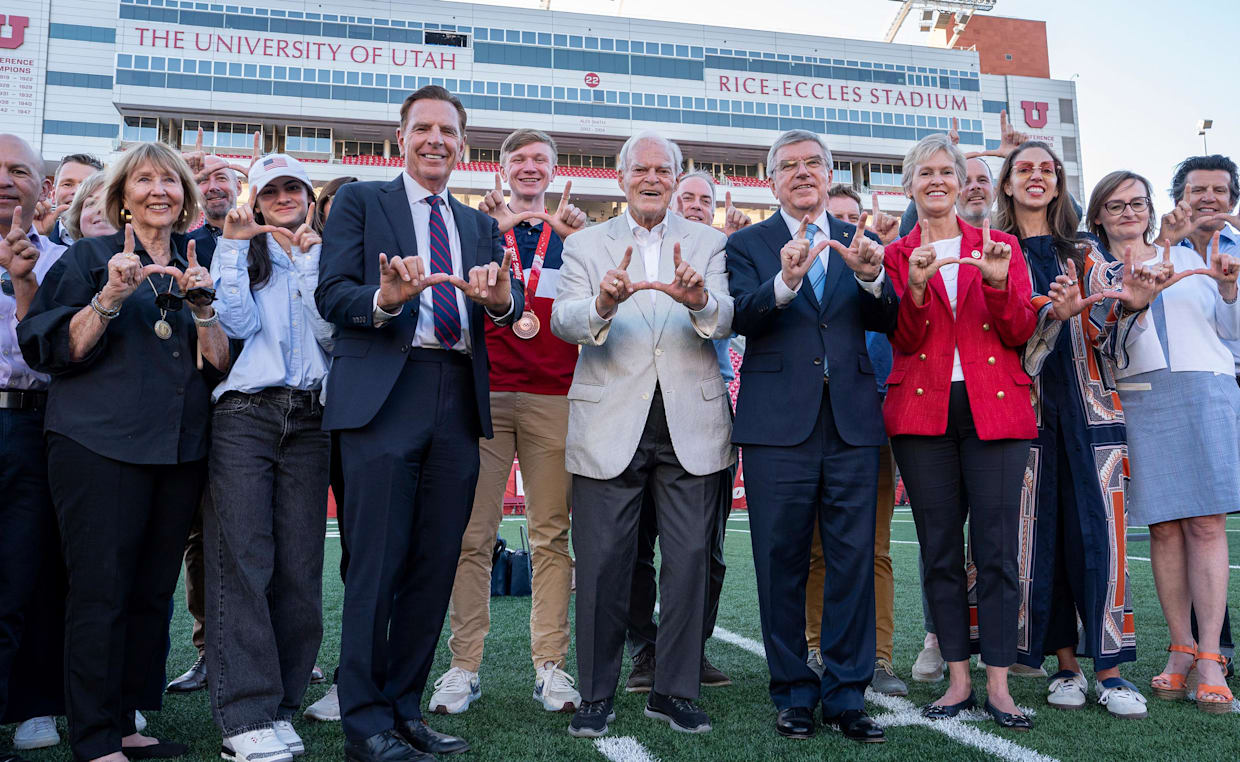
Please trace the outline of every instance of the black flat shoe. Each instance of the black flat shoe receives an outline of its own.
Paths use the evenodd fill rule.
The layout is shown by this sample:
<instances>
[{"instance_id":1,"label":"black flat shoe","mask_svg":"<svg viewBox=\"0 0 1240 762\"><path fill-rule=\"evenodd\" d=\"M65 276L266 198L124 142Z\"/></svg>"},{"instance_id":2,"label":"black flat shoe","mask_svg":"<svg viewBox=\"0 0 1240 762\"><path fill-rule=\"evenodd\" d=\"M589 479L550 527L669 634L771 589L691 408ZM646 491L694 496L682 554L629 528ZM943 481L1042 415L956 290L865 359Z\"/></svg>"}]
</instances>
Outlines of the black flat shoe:
<instances>
[{"instance_id":1,"label":"black flat shoe","mask_svg":"<svg viewBox=\"0 0 1240 762\"><path fill-rule=\"evenodd\" d=\"M968 697L964 700L958 703L949 705L939 704L933 704L923 707L921 713L923 717L934 720L951 718L955 717L962 711L976 707L975 694L971 691Z\"/></svg>"},{"instance_id":2,"label":"black flat shoe","mask_svg":"<svg viewBox=\"0 0 1240 762\"><path fill-rule=\"evenodd\" d=\"M404 721L397 729L401 736L416 750L432 755L451 754L469 751L471 746L464 739L435 731L428 726L424 719Z\"/></svg>"},{"instance_id":3,"label":"black flat shoe","mask_svg":"<svg viewBox=\"0 0 1240 762\"><path fill-rule=\"evenodd\" d=\"M845 738L863 743L881 743L886 741L884 729L879 725L863 710L847 710L837 715L827 716L824 712L823 721L824 725L842 733Z\"/></svg>"},{"instance_id":4,"label":"black flat shoe","mask_svg":"<svg viewBox=\"0 0 1240 762\"><path fill-rule=\"evenodd\" d=\"M166 692L173 693L186 693L201 690L207 687L208 679L205 655L200 655L192 666L185 672L169 683L166 688Z\"/></svg>"},{"instance_id":5,"label":"black flat shoe","mask_svg":"<svg viewBox=\"0 0 1240 762\"><path fill-rule=\"evenodd\" d=\"M1026 716L1022 714L1013 714L1000 711L987 699L984 706L985 710L991 715L997 725L1002 728L1023 732L1031 730L1032 726L1031 720Z\"/></svg>"},{"instance_id":6,"label":"black flat shoe","mask_svg":"<svg viewBox=\"0 0 1240 762\"><path fill-rule=\"evenodd\" d=\"M122 751L128 760L162 759L177 758L188 754L189 748L186 744L162 739L158 739L156 744L144 746L122 746Z\"/></svg>"},{"instance_id":7,"label":"black flat shoe","mask_svg":"<svg viewBox=\"0 0 1240 762\"><path fill-rule=\"evenodd\" d=\"M805 707L793 707L779 711L776 726L777 732L784 737L796 739L807 739L812 737L816 730L812 709Z\"/></svg>"}]
</instances>

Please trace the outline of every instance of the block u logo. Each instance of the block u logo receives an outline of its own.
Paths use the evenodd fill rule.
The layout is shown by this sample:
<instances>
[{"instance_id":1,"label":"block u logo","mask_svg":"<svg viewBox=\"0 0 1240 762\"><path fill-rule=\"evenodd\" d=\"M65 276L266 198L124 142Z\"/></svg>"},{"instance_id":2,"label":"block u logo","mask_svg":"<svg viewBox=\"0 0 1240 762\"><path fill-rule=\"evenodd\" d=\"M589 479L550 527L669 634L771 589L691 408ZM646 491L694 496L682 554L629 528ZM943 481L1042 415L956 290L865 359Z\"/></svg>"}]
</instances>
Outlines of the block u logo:
<instances>
[{"instance_id":1,"label":"block u logo","mask_svg":"<svg viewBox=\"0 0 1240 762\"><path fill-rule=\"evenodd\" d=\"M0 27L7 25L11 26L12 30L10 36L0 36L0 49L15 49L19 47L24 43L25 31L28 26L30 21L29 17L0 14Z\"/></svg>"}]
</instances>

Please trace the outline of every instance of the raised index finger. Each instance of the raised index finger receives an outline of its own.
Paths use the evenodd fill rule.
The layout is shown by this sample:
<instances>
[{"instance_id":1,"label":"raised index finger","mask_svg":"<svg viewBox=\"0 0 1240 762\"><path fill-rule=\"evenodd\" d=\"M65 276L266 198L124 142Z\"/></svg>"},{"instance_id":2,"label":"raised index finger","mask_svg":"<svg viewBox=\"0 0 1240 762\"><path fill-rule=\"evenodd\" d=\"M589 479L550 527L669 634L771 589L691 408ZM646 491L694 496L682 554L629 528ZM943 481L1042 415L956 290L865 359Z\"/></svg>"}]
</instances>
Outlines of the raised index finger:
<instances>
[{"instance_id":1,"label":"raised index finger","mask_svg":"<svg viewBox=\"0 0 1240 762\"><path fill-rule=\"evenodd\" d=\"M878 196L875 191L872 195L872 214L874 219L877 220L879 213L879 203Z\"/></svg>"},{"instance_id":2,"label":"raised index finger","mask_svg":"<svg viewBox=\"0 0 1240 762\"><path fill-rule=\"evenodd\" d=\"M310 224L310 223L314 218L316 203L315 201L311 201L308 205L306 216L306 224Z\"/></svg>"},{"instance_id":3,"label":"raised index finger","mask_svg":"<svg viewBox=\"0 0 1240 762\"><path fill-rule=\"evenodd\" d=\"M125 229L125 240L123 253L128 254L133 254L135 249L134 232L131 224L126 222Z\"/></svg>"},{"instance_id":4,"label":"raised index finger","mask_svg":"<svg viewBox=\"0 0 1240 762\"><path fill-rule=\"evenodd\" d=\"M982 234L983 232L983 242L985 246L989 246L991 242L990 227L990 220L987 216L983 221Z\"/></svg>"},{"instance_id":5,"label":"raised index finger","mask_svg":"<svg viewBox=\"0 0 1240 762\"><path fill-rule=\"evenodd\" d=\"M863 212L856 226L856 230L854 240L854 244L864 236L868 220L868 213Z\"/></svg>"},{"instance_id":6,"label":"raised index finger","mask_svg":"<svg viewBox=\"0 0 1240 762\"><path fill-rule=\"evenodd\" d=\"M627 270L630 263L633 250L631 246L626 248L625 252L620 263L620 270Z\"/></svg>"},{"instance_id":7,"label":"raised index finger","mask_svg":"<svg viewBox=\"0 0 1240 762\"><path fill-rule=\"evenodd\" d=\"M204 141L204 129L199 125L196 135L196 140L194 146L194 152L202 152Z\"/></svg>"},{"instance_id":8,"label":"raised index finger","mask_svg":"<svg viewBox=\"0 0 1240 762\"><path fill-rule=\"evenodd\" d=\"M572 181L568 180L557 204L557 209L566 207L569 203L569 200L571 196L571 191Z\"/></svg>"},{"instance_id":9,"label":"raised index finger","mask_svg":"<svg viewBox=\"0 0 1240 762\"><path fill-rule=\"evenodd\" d=\"M682 261L680 243L678 242L674 244L673 251L673 256L674 266L678 268L681 265Z\"/></svg>"},{"instance_id":10,"label":"raised index finger","mask_svg":"<svg viewBox=\"0 0 1240 762\"><path fill-rule=\"evenodd\" d=\"M803 217L801 224L798 229L797 235L797 239L801 239L805 237L806 230L808 225L811 221L809 216L807 215Z\"/></svg>"},{"instance_id":11,"label":"raised index finger","mask_svg":"<svg viewBox=\"0 0 1240 762\"><path fill-rule=\"evenodd\" d=\"M502 194L502 186L500 173L496 172L494 176L494 190L497 192Z\"/></svg>"},{"instance_id":12,"label":"raised index finger","mask_svg":"<svg viewBox=\"0 0 1240 762\"><path fill-rule=\"evenodd\" d=\"M725 191L725 208L731 208L733 205L732 199L730 191Z\"/></svg>"},{"instance_id":13,"label":"raised index finger","mask_svg":"<svg viewBox=\"0 0 1240 762\"><path fill-rule=\"evenodd\" d=\"M190 268L194 268L199 266L196 255L196 241L193 239L189 239L187 247L187 260Z\"/></svg>"}]
</instances>

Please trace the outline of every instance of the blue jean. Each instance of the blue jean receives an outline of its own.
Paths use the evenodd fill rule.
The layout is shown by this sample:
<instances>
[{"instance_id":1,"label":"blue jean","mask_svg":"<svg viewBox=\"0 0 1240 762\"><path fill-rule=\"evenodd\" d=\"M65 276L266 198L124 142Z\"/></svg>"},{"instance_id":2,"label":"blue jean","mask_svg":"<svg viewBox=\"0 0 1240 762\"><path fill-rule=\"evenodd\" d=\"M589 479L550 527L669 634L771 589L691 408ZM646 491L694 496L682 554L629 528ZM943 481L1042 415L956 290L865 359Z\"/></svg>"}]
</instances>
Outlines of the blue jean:
<instances>
[{"instance_id":1,"label":"blue jean","mask_svg":"<svg viewBox=\"0 0 1240 762\"><path fill-rule=\"evenodd\" d=\"M212 500L204 509L207 649L210 697L214 717L225 737L272 725L275 720L289 719L301 704L322 639L321 592L330 450L330 436L321 430L322 409L316 392L273 387L254 394L227 392L214 407L209 472Z\"/></svg>"}]
</instances>

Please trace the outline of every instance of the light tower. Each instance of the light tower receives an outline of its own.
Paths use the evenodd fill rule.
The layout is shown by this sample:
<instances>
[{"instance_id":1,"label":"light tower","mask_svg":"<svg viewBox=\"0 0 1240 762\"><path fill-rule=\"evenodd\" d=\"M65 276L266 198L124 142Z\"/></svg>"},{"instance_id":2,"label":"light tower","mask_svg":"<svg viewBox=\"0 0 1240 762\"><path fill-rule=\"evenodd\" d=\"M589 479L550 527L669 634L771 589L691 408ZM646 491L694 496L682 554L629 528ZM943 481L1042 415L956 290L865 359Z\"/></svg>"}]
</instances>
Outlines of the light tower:
<instances>
[{"instance_id":1,"label":"light tower","mask_svg":"<svg viewBox=\"0 0 1240 762\"><path fill-rule=\"evenodd\" d=\"M971 15L975 12L986 12L992 10L997 0L893 0L901 5L885 36L885 42L893 42L908 15L915 9L921 11L919 27L922 32L933 32L940 29L944 34L947 48L951 48L964 30Z\"/></svg>"}]
</instances>

